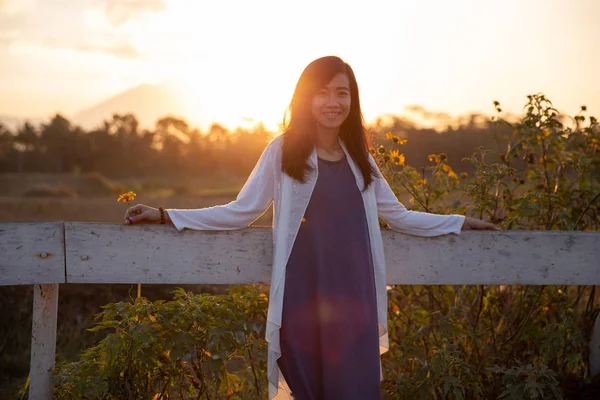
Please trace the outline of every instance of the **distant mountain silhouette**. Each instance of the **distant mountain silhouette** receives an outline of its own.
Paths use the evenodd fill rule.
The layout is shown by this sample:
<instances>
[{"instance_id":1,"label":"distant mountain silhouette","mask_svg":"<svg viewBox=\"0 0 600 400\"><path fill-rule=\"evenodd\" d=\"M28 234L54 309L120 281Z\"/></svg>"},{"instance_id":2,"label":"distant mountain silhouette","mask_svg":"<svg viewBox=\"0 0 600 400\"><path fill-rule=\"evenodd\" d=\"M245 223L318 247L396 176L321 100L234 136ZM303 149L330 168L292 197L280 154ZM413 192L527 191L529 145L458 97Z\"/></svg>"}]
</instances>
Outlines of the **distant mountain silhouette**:
<instances>
[{"instance_id":1,"label":"distant mountain silhouette","mask_svg":"<svg viewBox=\"0 0 600 400\"><path fill-rule=\"evenodd\" d=\"M156 120L166 115L172 115L185 118L188 114L184 103L168 85L159 85L143 84L127 90L78 113L73 116L72 122L86 129L91 129L100 125L104 120L111 119L113 114L133 113L138 119L142 127L150 128L154 126Z\"/></svg>"},{"instance_id":2,"label":"distant mountain silhouette","mask_svg":"<svg viewBox=\"0 0 600 400\"><path fill-rule=\"evenodd\" d=\"M49 120L47 118L37 117L18 117L6 115L0 115L0 123L10 130L10 131L15 132L26 122L28 122L35 126L38 126L43 123L45 123Z\"/></svg>"}]
</instances>

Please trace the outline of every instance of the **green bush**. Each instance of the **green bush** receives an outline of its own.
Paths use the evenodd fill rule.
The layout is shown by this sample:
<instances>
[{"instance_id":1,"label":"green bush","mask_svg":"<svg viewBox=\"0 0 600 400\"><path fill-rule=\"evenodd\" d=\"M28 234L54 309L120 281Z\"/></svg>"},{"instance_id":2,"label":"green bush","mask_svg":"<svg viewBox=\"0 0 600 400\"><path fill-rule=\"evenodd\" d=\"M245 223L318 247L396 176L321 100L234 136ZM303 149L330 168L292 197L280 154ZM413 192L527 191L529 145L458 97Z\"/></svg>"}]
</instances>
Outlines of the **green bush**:
<instances>
[{"instance_id":1,"label":"green bush","mask_svg":"<svg viewBox=\"0 0 600 400\"><path fill-rule=\"evenodd\" d=\"M455 399L502 398L510 399L563 398L563 392L577 382L588 380L588 342L598 310L594 287L492 285L460 286L395 286L389 289L389 305L391 350L384 358L384 391L390 399ZM407 191L415 210L444 213L462 213L494 222L504 229L561 230L598 230L600 203L600 130L596 118L579 114L572 119L572 126L566 126L565 121L542 94L528 96L527 113L521 121L513 124L496 118L498 124L508 125L512 133L506 140L508 147L500 157L501 163L486 163L490 151L482 148L471 157L464 159L475 167L473 176L456 176L444 154L430 154L430 166L419 171L404 164L400 150L404 142L400 137L388 133L389 143L372 152L396 192Z\"/></svg>"},{"instance_id":2,"label":"green bush","mask_svg":"<svg viewBox=\"0 0 600 400\"><path fill-rule=\"evenodd\" d=\"M176 290L174 300L150 302L143 298L138 298L133 302L108 304L99 315L99 322L92 330L111 330L97 346L84 350L79 361L59 363L54 374L54 399L143 399L192 398L218 399L222 398L243 399L263 398L266 394L266 343L264 339L264 327L266 319L267 296L252 287L239 287L231 290L228 295L193 295L180 289Z\"/></svg>"}]
</instances>

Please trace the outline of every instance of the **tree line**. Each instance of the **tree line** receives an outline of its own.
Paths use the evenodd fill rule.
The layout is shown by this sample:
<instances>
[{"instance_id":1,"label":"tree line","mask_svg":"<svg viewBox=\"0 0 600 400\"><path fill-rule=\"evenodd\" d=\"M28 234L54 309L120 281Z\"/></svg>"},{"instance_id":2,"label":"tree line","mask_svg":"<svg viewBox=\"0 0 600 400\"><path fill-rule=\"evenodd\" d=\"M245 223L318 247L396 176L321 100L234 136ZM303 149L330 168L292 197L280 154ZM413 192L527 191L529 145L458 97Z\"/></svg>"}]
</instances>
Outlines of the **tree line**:
<instances>
[{"instance_id":1,"label":"tree line","mask_svg":"<svg viewBox=\"0 0 600 400\"><path fill-rule=\"evenodd\" d=\"M87 130L75 125L62 115L57 114L48 121L37 126L27 122L12 131L0 123L0 172L26 173L30 172L63 173L96 172L112 178L179 175L190 176L203 176L217 174L244 176L250 172L269 140L277 134L258 124L251 128L237 128L232 131L215 122L205 132L192 127L183 119L170 115L157 120L153 129L142 129L136 116L132 114L115 114L95 129ZM473 114L456 120L453 125L442 129L422 128L409 119L396 115L382 116L368 126L371 136L371 145L376 148L388 132L408 140L403 149L407 164L419 168L427 166L427 156L432 153L445 153L456 171L469 171L470 166L460 160L471 155L480 146L490 149L499 149L507 147L501 136L506 128L495 124L488 118Z\"/></svg>"}]
</instances>

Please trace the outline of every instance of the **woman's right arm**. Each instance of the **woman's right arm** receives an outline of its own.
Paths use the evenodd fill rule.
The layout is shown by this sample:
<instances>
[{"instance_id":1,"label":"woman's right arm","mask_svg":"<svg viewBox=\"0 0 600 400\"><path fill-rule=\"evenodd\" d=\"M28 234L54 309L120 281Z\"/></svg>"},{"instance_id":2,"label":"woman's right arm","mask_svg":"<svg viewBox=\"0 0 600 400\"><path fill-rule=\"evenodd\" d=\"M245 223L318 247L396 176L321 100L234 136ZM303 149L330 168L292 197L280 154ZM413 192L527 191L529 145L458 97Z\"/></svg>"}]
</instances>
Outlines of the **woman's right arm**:
<instances>
[{"instance_id":1,"label":"woman's right arm","mask_svg":"<svg viewBox=\"0 0 600 400\"><path fill-rule=\"evenodd\" d=\"M279 139L272 140L262 154L245 184L235 200L227 204L200 209L165 209L166 218L172 222L179 232L185 228L196 230L228 230L239 229L247 227L265 212L273 201L274 195L274 185L276 166L277 146L281 145ZM157 214L158 210L144 205L146 208L138 215L126 215L126 221L129 217L133 223L147 219L155 222L160 219L160 213ZM142 217L146 212L146 218ZM130 209L134 210L137 205Z\"/></svg>"},{"instance_id":2,"label":"woman's right arm","mask_svg":"<svg viewBox=\"0 0 600 400\"><path fill-rule=\"evenodd\" d=\"M374 177L373 182L378 214L393 230L410 235L427 237L436 236L452 233L460 233L464 223L465 217L461 215L444 215L413 211L407 210L403 204L399 201L379 169L374 159L370 155L370 160L377 172L378 176Z\"/></svg>"}]
</instances>

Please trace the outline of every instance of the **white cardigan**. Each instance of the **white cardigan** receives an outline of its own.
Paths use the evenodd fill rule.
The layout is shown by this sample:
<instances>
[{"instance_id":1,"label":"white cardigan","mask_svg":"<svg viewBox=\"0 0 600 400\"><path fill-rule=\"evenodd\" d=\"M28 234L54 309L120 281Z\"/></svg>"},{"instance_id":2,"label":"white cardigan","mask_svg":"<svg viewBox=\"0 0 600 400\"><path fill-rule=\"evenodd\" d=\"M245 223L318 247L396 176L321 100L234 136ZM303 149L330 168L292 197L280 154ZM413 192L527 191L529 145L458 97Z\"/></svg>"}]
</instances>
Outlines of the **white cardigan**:
<instances>
[{"instance_id":1,"label":"white cardigan","mask_svg":"<svg viewBox=\"0 0 600 400\"><path fill-rule=\"evenodd\" d=\"M279 330L281 326L286 266L298 231L318 176L318 164L316 148L307 161L314 170L306 176L305 183L298 182L282 171L282 135L269 143L235 201L225 205L206 208L185 210L171 209L166 210L176 229L180 231L186 228L196 230L233 230L247 227L267 210L274 201L273 235L274 251L266 332L266 339L268 343L268 365L269 399L291 399L289 389L277 365L277 359L281 356ZM377 300L380 354L389 350L389 340L387 330L387 298L384 253L378 215L395 231L416 236L436 236L451 233L460 233L465 216L455 215L438 215L407 210L397 199L387 182L381 175L375 178L366 191L362 191L365 179L341 140L340 142L356 179L356 184L361 191L365 209L372 252ZM370 161L378 169L372 157Z\"/></svg>"}]
</instances>

